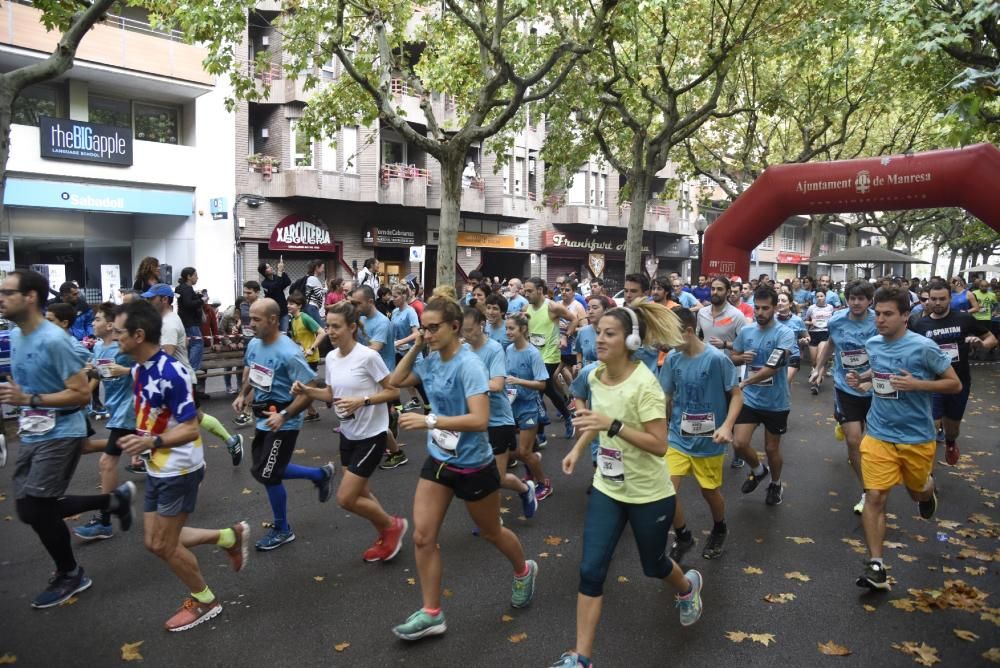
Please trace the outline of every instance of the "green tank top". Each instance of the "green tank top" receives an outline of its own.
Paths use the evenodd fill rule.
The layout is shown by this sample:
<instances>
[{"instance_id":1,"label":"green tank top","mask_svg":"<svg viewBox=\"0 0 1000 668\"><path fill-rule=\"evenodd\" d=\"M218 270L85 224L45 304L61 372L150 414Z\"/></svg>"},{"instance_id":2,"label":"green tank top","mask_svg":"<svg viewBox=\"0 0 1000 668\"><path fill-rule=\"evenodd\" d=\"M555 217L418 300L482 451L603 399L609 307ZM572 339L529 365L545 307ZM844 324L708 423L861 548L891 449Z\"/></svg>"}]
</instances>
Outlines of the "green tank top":
<instances>
[{"instance_id":1,"label":"green tank top","mask_svg":"<svg viewBox=\"0 0 1000 668\"><path fill-rule=\"evenodd\" d=\"M976 290L971 292L976 298L980 306L980 310L972 315L976 320L985 321L991 320L993 309L997 302L997 298L995 294L991 292L984 292Z\"/></svg>"},{"instance_id":2,"label":"green tank top","mask_svg":"<svg viewBox=\"0 0 1000 668\"><path fill-rule=\"evenodd\" d=\"M558 324L549 317L548 304L546 299L537 310L529 303L526 308L526 312L529 316L528 338L530 343L540 351L544 364L558 364L560 360Z\"/></svg>"}]
</instances>

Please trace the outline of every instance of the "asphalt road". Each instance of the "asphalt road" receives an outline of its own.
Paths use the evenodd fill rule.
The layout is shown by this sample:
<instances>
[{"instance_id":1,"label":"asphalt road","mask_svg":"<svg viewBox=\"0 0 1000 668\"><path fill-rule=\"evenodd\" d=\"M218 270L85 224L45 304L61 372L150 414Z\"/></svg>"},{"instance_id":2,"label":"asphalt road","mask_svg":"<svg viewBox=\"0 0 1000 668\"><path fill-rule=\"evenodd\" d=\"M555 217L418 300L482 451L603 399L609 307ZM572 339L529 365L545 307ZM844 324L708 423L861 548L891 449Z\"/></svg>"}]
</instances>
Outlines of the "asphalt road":
<instances>
[{"instance_id":1,"label":"asphalt road","mask_svg":"<svg viewBox=\"0 0 1000 668\"><path fill-rule=\"evenodd\" d=\"M555 471L568 443L552 436L544 460L556 489L533 520L521 519L517 498L506 498L504 519L540 566L535 600L527 610L510 609L510 566L490 545L471 535L471 522L459 503L454 503L441 534L445 571L447 635L412 644L397 640L389 630L421 605L410 541L392 564L365 564L360 555L375 537L369 525L331 503L319 505L311 483L289 482L290 518L299 540L271 553L253 553L244 573L232 573L223 554L207 546L196 551L211 588L224 600L224 612L211 622L180 634L167 634L162 626L187 593L165 566L142 547L141 524L109 541L77 546L77 556L95 583L72 604L44 612L31 609L28 602L44 586L52 565L32 532L16 519L11 489L12 463L0 475L0 662L29 666L105 666L120 663L122 644L142 641L139 651L148 665L447 666L546 666L574 643L577 576L589 466L569 478ZM610 569L594 662L601 667L694 666L912 665L913 658L891 647L909 640L936 648L943 665L985 665L984 651L1000 646L1000 615L995 592L1000 556L996 504L1000 502L1000 365L974 367L973 397L960 443L964 457L958 467L936 466L941 502L937 523L918 519L916 506L897 488L890 499L890 540L902 545L887 551L890 574L898 581L891 594L869 594L853 585L863 559L848 541L862 541L861 520L850 511L858 497L843 447L833 436L831 387L828 382L819 398L807 393L805 369L795 383L790 429L783 442L786 488L783 506L765 506L763 486L749 497L738 492L744 473L726 470L729 538L723 558L709 563L699 557L703 535L688 561L705 575L704 614L697 626L681 628L669 588L643 576L631 535L625 533ZM224 447L207 436L208 471L191 525L220 528L245 517L258 538L270 516L265 493L244 467L233 470ZM373 488L388 511L409 514L423 452L418 436L405 439L411 464L373 475ZM961 598L958 603L977 612L955 609L907 612L890 603L908 597L907 588L938 589L956 578L990 595L983 603ZM337 447L332 413L324 412L322 421L305 426L295 461L316 465L334 458ZM691 482L679 494L695 534L707 534L711 518ZM71 492L88 493L97 483L97 456L81 461ZM206 410L228 422L232 412L220 389ZM853 652L844 658L823 656L816 645L832 640ZM737 644L726 633L772 634L766 645L748 638ZM764 596L791 593L794 599L782 604L766 602ZM971 630L979 639L964 641L953 630ZM787 579L784 574L797 571L809 581Z\"/></svg>"}]
</instances>

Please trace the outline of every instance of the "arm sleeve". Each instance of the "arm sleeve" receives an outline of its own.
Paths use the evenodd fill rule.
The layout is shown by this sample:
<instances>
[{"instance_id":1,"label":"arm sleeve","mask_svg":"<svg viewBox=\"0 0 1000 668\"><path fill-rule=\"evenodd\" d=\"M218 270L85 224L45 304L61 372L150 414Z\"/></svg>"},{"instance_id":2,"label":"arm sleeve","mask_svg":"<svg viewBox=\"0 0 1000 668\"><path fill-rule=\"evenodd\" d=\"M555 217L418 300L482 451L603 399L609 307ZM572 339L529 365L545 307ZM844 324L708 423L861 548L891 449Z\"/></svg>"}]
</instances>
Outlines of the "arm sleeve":
<instances>
[{"instance_id":1,"label":"arm sleeve","mask_svg":"<svg viewBox=\"0 0 1000 668\"><path fill-rule=\"evenodd\" d=\"M636 395L636 405L637 411L640 421L644 423L654 420L664 418L666 406L664 393L658 383L653 378L646 382L640 386Z\"/></svg>"},{"instance_id":2,"label":"arm sleeve","mask_svg":"<svg viewBox=\"0 0 1000 668\"><path fill-rule=\"evenodd\" d=\"M589 372L581 371L573 381L570 386L570 392L575 397L589 402L590 398L590 389L588 380Z\"/></svg>"},{"instance_id":3,"label":"arm sleeve","mask_svg":"<svg viewBox=\"0 0 1000 668\"><path fill-rule=\"evenodd\" d=\"M407 324L411 330L415 327L419 328L420 324L419 319L415 310L411 306L406 313Z\"/></svg>"},{"instance_id":4,"label":"arm sleeve","mask_svg":"<svg viewBox=\"0 0 1000 668\"><path fill-rule=\"evenodd\" d=\"M297 381L304 383L311 381L316 377L316 373L309 365L305 358L301 348L297 348L294 356L289 359L289 377L292 382Z\"/></svg>"},{"instance_id":5,"label":"arm sleeve","mask_svg":"<svg viewBox=\"0 0 1000 668\"><path fill-rule=\"evenodd\" d=\"M191 376L187 369L177 362L170 362L169 366L173 372L174 377L169 385L165 384L165 400L177 423L187 422L197 417L197 409L194 402Z\"/></svg>"},{"instance_id":6,"label":"arm sleeve","mask_svg":"<svg viewBox=\"0 0 1000 668\"><path fill-rule=\"evenodd\" d=\"M60 376L64 381L75 375L82 369L86 359L81 359L74 346L75 340L66 335L51 340L47 346L46 356L53 361Z\"/></svg>"},{"instance_id":7,"label":"arm sleeve","mask_svg":"<svg viewBox=\"0 0 1000 668\"><path fill-rule=\"evenodd\" d=\"M723 382L725 391L730 392L739 382L736 367L727 356L717 357L716 366L719 376Z\"/></svg>"},{"instance_id":8,"label":"arm sleeve","mask_svg":"<svg viewBox=\"0 0 1000 668\"><path fill-rule=\"evenodd\" d=\"M548 371L540 354L537 350L532 347L530 350L532 350L532 372L534 376L533 380L547 381L549 377Z\"/></svg>"},{"instance_id":9,"label":"arm sleeve","mask_svg":"<svg viewBox=\"0 0 1000 668\"><path fill-rule=\"evenodd\" d=\"M491 356L489 363L488 373L490 378L500 377L505 378L507 374L505 357L501 348L500 350L494 352Z\"/></svg>"},{"instance_id":10,"label":"arm sleeve","mask_svg":"<svg viewBox=\"0 0 1000 668\"><path fill-rule=\"evenodd\" d=\"M668 395L672 395L675 391L672 370L673 364L672 355L668 355L668 356L664 363L657 373L657 379L663 392Z\"/></svg>"},{"instance_id":11,"label":"arm sleeve","mask_svg":"<svg viewBox=\"0 0 1000 668\"><path fill-rule=\"evenodd\" d=\"M307 329L310 332L315 334L320 328L317 322L313 318L303 311L300 314L303 324Z\"/></svg>"},{"instance_id":12,"label":"arm sleeve","mask_svg":"<svg viewBox=\"0 0 1000 668\"><path fill-rule=\"evenodd\" d=\"M388 342L389 325L387 321L380 320L374 323L370 319L366 325L366 332L371 342L378 342L384 345Z\"/></svg>"},{"instance_id":13,"label":"arm sleeve","mask_svg":"<svg viewBox=\"0 0 1000 668\"><path fill-rule=\"evenodd\" d=\"M463 396L467 398L476 395L488 393L488 380L486 376L486 368L481 364L463 364L459 370L459 376L462 382L463 390Z\"/></svg>"},{"instance_id":14,"label":"arm sleeve","mask_svg":"<svg viewBox=\"0 0 1000 668\"><path fill-rule=\"evenodd\" d=\"M287 273L283 273L277 282L277 286L278 290L282 291L291 285L291 279Z\"/></svg>"},{"instance_id":15,"label":"arm sleeve","mask_svg":"<svg viewBox=\"0 0 1000 668\"><path fill-rule=\"evenodd\" d=\"M924 362L936 377L941 376L946 370L952 366L951 359L948 354L942 351L938 345L933 343L925 347L924 356Z\"/></svg>"},{"instance_id":16,"label":"arm sleeve","mask_svg":"<svg viewBox=\"0 0 1000 668\"><path fill-rule=\"evenodd\" d=\"M384 361L378 353L371 350L372 354L366 356L366 369L372 378L379 384L389 376L389 371Z\"/></svg>"},{"instance_id":17,"label":"arm sleeve","mask_svg":"<svg viewBox=\"0 0 1000 668\"><path fill-rule=\"evenodd\" d=\"M745 344L746 346L745 338L743 335L743 330L744 329L740 328L733 342L733 352L745 352Z\"/></svg>"},{"instance_id":18,"label":"arm sleeve","mask_svg":"<svg viewBox=\"0 0 1000 668\"><path fill-rule=\"evenodd\" d=\"M411 373L421 380L424 376L425 368L428 362L428 358L422 356L417 358L413 364L411 369Z\"/></svg>"}]
</instances>

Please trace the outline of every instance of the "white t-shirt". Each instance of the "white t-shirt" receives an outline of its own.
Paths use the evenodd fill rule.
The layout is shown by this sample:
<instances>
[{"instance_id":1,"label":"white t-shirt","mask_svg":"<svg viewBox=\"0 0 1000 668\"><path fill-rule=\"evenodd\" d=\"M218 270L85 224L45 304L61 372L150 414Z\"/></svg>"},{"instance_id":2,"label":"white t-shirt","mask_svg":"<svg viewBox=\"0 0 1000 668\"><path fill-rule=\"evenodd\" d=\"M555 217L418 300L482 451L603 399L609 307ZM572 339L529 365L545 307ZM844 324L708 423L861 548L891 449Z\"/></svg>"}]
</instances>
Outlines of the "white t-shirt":
<instances>
[{"instance_id":1,"label":"white t-shirt","mask_svg":"<svg viewBox=\"0 0 1000 668\"><path fill-rule=\"evenodd\" d=\"M161 336L160 342L161 346L170 345L176 348L171 355L193 374L194 372L189 361L187 343L187 337L185 329L179 316L175 312L171 311L162 317Z\"/></svg>"},{"instance_id":2,"label":"white t-shirt","mask_svg":"<svg viewBox=\"0 0 1000 668\"><path fill-rule=\"evenodd\" d=\"M332 350L326 357L325 378L327 385L331 387L334 399L345 397L370 397L382 390L380 382L389 376L388 368L378 352L360 344L356 344L347 356L342 356L339 349ZM353 441L367 439L387 431L389 426L388 411L383 404L361 407L350 416L344 416L337 412L340 423L340 432L346 438Z\"/></svg>"}]
</instances>

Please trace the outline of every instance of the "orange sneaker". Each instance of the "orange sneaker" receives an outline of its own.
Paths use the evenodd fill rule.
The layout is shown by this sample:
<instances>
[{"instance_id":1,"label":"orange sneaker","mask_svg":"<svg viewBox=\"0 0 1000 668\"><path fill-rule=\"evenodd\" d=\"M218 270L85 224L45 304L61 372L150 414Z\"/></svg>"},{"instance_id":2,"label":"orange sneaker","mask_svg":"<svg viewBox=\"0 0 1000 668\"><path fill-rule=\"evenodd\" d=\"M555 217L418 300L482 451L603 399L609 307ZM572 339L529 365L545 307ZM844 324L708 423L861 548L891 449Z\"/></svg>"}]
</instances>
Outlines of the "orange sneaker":
<instances>
[{"instance_id":1,"label":"orange sneaker","mask_svg":"<svg viewBox=\"0 0 1000 668\"><path fill-rule=\"evenodd\" d=\"M235 534L236 541L231 548L226 549L233 570L239 572L244 568L249 556L250 532L249 524L245 521L240 521L231 527Z\"/></svg>"},{"instance_id":2,"label":"orange sneaker","mask_svg":"<svg viewBox=\"0 0 1000 668\"><path fill-rule=\"evenodd\" d=\"M209 603L202 603L193 598L187 598L178 610L165 624L166 631L178 632L190 629L218 615L222 611L222 606L216 599Z\"/></svg>"},{"instance_id":3,"label":"orange sneaker","mask_svg":"<svg viewBox=\"0 0 1000 668\"><path fill-rule=\"evenodd\" d=\"M379 537L371 547L365 551L363 558L365 562L390 561L397 555L401 548L403 538L408 529L408 522L405 518L393 517L392 527L380 533Z\"/></svg>"}]
</instances>

